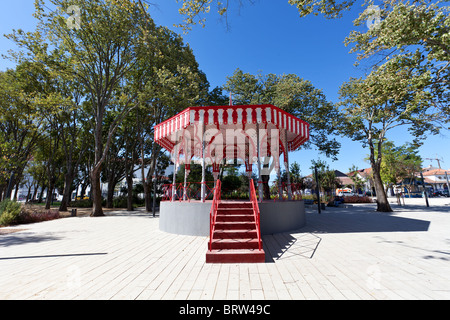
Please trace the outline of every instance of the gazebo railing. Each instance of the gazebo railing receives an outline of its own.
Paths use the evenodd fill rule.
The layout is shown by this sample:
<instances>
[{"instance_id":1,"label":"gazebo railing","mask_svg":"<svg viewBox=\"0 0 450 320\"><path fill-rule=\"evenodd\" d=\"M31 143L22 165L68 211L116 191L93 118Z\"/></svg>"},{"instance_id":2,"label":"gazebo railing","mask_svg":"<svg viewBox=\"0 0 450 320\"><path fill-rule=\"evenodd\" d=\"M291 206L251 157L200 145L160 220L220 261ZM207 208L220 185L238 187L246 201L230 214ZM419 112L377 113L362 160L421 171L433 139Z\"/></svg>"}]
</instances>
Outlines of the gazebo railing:
<instances>
[{"instance_id":1,"label":"gazebo railing","mask_svg":"<svg viewBox=\"0 0 450 320\"><path fill-rule=\"evenodd\" d=\"M254 185L253 183L250 183L250 199L252 204L255 221L258 240L258 247L260 251L261 249L261 241L260 222L260 214L258 202Z\"/></svg>"},{"instance_id":2,"label":"gazebo railing","mask_svg":"<svg viewBox=\"0 0 450 320\"><path fill-rule=\"evenodd\" d=\"M183 182L175 184L175 196L173 197L173 184L164 184L162 187L162 201L182 201L201 200L201 182L187 182L185 187ZM265 199L263 200L280 201L284 201L288 200L288 184L283 181L282 186L281 200L278 187L275 194L271 189L270 195L270 199ZM290 185L292 190L291 197L292 200L302 200L302 194L301 190L302 186L300 183L291 183ZM205 199L212 200L214 193L214 181L207 181L205 184ZM250 195L248 194L244 197L240 196L236 198L226 196L226 191L222 190L222 194L221 196L227 199L249 199ZM259 184L265 185L269 184L266 182L259 182ZM255 188L256 195L259 201L259 196Z\"/></svg>"},{"instance_id":3,"label":"gazebo railing","mask_svg":"<svg viewBox=\"0 0 450 320\"><path fill-rule=\"evenodd\" d=\"M162 187L162 201L182 201L201 200L201 182L187 182L185 187L183 183L175 183L175 196L173 193L173 184L164 184ZM213 182L208 181L204 183L205 185L205 199L212 198L214 191L214 187L212 186Z\"/></svg>"},{"instance_id":4,"label":"gazebo railing","mask_svg":"<svg viewBox=\"0 0 450 320\"><path fill-rule=\"evenodd\" d=\"M210 235L209 248L211 251L212 245L212 241L215 228L217 213L218 206L220 202L221 194L221 181L217 179L216 186L214 191L214 195L212 204L210 212Z\"/></svg>"}]
</instances>

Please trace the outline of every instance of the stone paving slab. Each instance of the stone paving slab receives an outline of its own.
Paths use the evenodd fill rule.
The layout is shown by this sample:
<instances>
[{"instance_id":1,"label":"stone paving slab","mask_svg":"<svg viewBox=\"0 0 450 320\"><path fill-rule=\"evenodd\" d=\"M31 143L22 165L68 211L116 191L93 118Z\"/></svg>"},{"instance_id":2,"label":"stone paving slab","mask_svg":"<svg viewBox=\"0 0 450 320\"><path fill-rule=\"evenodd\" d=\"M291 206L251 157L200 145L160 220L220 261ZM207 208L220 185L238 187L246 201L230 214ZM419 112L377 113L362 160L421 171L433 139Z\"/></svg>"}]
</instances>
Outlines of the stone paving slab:
<instances>
[{"instance_id":1,"label":"stone paving slab","mask_svg":"<svg viewBox=\"0 0 450 320\"><path fill-rule=\"evenodd\" d=\"M252 300L303 299L384 299L450 299L450 198L432 198L428 209L423 199L405 199L407 206L400 207L393 203L394 214L377 213L373 204L355 205L348 208L326 208L320 215L313 209L307 209L307 226L293 232L263 236L266 264L205 264L208 237L174 235L159 230L159 219L140 211L133 212L113 211L106 216L97 218L83 217L67 218L16 227L22 231L0 235L0 299L149 299L153 300L190 299Z\"/></svg>"}]
</instances>

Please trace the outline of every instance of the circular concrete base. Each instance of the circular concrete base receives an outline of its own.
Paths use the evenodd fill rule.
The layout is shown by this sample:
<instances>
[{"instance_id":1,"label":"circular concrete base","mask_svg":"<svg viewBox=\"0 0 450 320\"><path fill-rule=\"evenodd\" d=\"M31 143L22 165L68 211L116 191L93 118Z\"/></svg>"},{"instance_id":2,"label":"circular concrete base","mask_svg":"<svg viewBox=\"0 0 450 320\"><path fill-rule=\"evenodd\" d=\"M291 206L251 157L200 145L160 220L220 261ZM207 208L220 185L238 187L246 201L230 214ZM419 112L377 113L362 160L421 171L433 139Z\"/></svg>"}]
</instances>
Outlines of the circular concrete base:
<instances>
[{"instance_id":1,"label":"circular concrete base","mask_svg":"<svg viewBox=\"0 0 450 320\"><path fill-rule=\"evenodd\" d=\"M261 227L261 232L263 235L277 233L286 232L298 229L306 225L304 201L300 200L301 201L275 201L259 203Z\"/></svg>"},{"instance_id":2,"label":"circular concrete base","mask_svg":"<svg viewBox=\"0 0 450 320\"><path fill-rule=\"evenodd\" d=\"M212 201L198 202L162 201L160 205L160 216L159 220L160 230L171 233L184 235L209 236L210 212ZM261 231L262 235L292 231L305 226L306 222L304 205L303 201L268 201L259 203L260 213Z\"/></svg>"}]
</instances>

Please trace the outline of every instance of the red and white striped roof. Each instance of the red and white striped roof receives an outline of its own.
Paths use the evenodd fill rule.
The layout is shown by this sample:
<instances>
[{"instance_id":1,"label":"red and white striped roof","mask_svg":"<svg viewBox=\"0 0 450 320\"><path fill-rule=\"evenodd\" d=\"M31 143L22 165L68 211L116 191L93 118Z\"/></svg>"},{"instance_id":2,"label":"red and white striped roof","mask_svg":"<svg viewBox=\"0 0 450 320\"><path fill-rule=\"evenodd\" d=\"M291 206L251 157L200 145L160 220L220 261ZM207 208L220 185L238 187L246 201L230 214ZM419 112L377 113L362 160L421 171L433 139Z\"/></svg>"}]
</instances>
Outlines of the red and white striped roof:
<instances>
[{"instance_id":1,"label":"red and white striped roof","mask_svg":"<svg viewBox=\"0 0 450 320\"><path fill-rule=\"evenodd\" d=\"M190 107L154 127L154 134L156 142L170 152L172 152L177 142L177 132L181 133L185 130L191 130L196 124L201 123L207 128L215 127L219 130L234 129L245 129L259 124L259 128L263 127L267 129L274 128L286 133L287 139L287 148L289 152L298 149L305 142L309 139L309 124L306 122L288 113L273 105L267 104L263 105L218 106L196 107ZM206 141L207 144L211 143L211 141Z\"/></svg>"}]
</instances>

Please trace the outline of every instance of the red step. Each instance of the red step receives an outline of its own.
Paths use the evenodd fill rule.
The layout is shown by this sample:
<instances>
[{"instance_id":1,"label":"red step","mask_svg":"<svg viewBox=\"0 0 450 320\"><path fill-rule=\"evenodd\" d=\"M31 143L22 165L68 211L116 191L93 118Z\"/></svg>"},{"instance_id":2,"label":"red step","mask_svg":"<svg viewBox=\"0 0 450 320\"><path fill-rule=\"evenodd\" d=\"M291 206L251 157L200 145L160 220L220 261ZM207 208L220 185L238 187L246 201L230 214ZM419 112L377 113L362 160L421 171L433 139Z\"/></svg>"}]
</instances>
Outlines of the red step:
<instances>
[{"instance_id":1,"label":"red step","mask_svg":"<svg viewBox=\"0 0 450 320\"><path fill-rule=\"evenodd\" d=\"M222 208L252 208L252 203L250 202L237 202L231 201L229 202L223 202L219 203L219 209Z\"/></svg>"},{"instance_id":2,"label":"red step","mask_svg":"<svg viewBox=\"0 0 450 320\"><path fill-rule=\"evenodd\" d=\"M250 238L246 239L213 239L212 243L212 249L252 249L258 249L259 248L258 244L258 240L255 238ZM210 243L208 242L208 249L211 249L211 248L209 248Z\"/></svg>"},{"instance_id":3,"label":"red step","mask_svg":"<svg viewBox=\"0 0 450 320\"><path fill-rule=\"evenodd\" d=\"M247 214L218 214L216 218L216 223L221 222L239 222L237 221L246 222L254 222L254 217L253 212L251 215Z\"/></svg>"},{"instance_id":4,"label":"red step","mask_svg":"<svg viewBox=\"0 0 450 320\"><path fill-rule=\"evenodd\" d=\"M213 235L213 239L237 239L256 238L257 234L256 230L252 229L238 229L234 230L220 229L216 229Z\"/></svg>"},{"instance_id":5,"label":"red step","mask_svg":"<svg viewBox=\"0 0 450 320\"><path fill-rule=\"evenodd\" d=\"M255 224L254 221L216 221L216 230L249 230L253 229Z\"/></svg>"},{"instance_id":6,"label":"red step","mask_svg":"<svg viewBox=\"0 0 450 320\"><path fill-rule=\"evenodd\" d=\"M206 253L206 263L261 263L265 262L265 254L263 250L247 249L229 249L227 250L211 250Z\"/></svg>"},{"instance_id":7,"label":"red step","mask_svg":"<svg viewBox=\"0 0 450 320\"><path fill-rule=\"evenodd\" d=\"M220 214L229 215L239 214L252 215L253 217L253 210L250 208L221 208L219 207L217 212L219 216Z\"/></svg>"}]
</instances>

